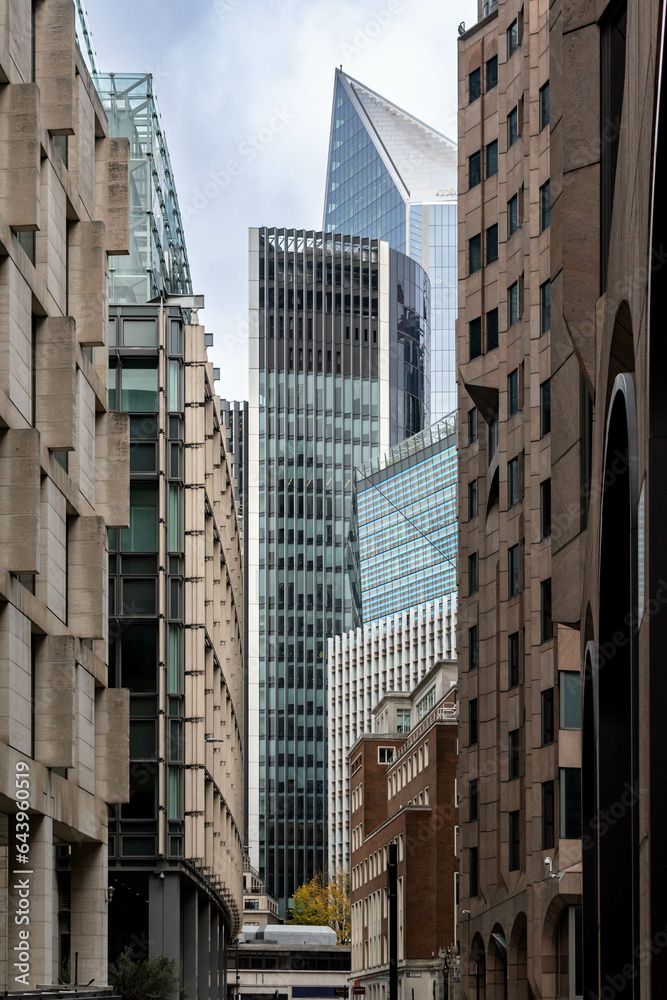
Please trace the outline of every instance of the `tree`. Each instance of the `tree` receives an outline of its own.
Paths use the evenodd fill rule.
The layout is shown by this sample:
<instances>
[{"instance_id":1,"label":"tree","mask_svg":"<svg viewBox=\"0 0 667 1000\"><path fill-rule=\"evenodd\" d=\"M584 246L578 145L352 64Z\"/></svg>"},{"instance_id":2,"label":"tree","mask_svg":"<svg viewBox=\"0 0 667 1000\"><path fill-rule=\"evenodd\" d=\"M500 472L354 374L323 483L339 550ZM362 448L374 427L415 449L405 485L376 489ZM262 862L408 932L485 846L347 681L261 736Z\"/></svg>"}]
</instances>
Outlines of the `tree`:
<instances>
[{"instance_id":1,"label":"tree","mask_svg":"<svg viewBox=\"0 0 667 1000\"><path fill-rule=\"evenodd\" d=\"M292 907L289 922L302 925L328 926L336 931L338 945L350 944L351 938L350 894L350 882L349 875L341 869L332 876L319 872L296 890L292 898Z\"/></svg>"},{"instance_id":2,"label":"tree","mask_svg":"<svg viewBox=\"0 0 667 1000\"><path fill-rule=\"evenodd\" d=\"M152 958L145 957L136 961L132 959L132 949L129 945L109 969L109 983L124 1000L165 1000L178 989L178 978L175 961L163 955Z\"/></svg>"}]
</instances>

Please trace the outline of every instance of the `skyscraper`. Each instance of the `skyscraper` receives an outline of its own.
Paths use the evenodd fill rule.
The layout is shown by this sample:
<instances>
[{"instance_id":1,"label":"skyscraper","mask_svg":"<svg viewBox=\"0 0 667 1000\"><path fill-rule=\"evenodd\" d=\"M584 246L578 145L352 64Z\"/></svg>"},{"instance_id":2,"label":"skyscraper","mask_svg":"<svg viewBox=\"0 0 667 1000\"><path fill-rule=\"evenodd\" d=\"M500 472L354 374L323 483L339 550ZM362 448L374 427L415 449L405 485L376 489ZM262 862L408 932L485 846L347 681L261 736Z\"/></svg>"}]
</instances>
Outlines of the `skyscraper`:
<instances>
[{"instance_id":1,"label":"skyscraper","mask_svg":"<svg viewBox=\"0 0 667 1000\"><path fill-rule=\"evenodd\" d=\"M346 546L354 467L424 427L428 418L429 280L420 265L379 241L284 229L255 229L250 232L250 394L246 526L248 539L249 779L249 836L253 861L265 878L267 891L284 905L297 886L326 863L326 715L327 709L326 638L349 629L353 621L352 596L346 572Z\"/></svg>"},{"instance_id":2,"label":"skyscraper","mask_svg":"<svg viewBox=\"0 0 667 1000\"><path fill-rule=\"evenodd\" d=\"M431 420L436 420L456 409L455 338L457 271L457 145L452 141L341 71L336 69L323 225L326 231L384 240L419 263L431 278Z\"/></svg>"}]
</instances>

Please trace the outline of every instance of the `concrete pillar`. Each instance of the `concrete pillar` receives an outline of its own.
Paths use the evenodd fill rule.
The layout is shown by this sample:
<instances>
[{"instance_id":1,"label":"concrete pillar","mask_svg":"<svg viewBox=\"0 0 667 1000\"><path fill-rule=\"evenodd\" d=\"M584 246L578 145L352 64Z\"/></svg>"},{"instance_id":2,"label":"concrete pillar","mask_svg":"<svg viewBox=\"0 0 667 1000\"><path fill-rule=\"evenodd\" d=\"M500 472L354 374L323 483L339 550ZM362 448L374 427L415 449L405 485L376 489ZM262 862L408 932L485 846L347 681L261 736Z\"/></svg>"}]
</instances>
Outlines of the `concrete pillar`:
<instances>
[{"instance_id":1,"label":"concrete pillar","mask_svg":"<svg viewBox=\"0 0 667 1000\"><path fill-rule=\"evenodd\" d=\"M207 896L199 895L198 919L198 1000L209 1000L210 994L209 964L210 960L210 903Z\"/></svg>"},{"instance_id":2,"label":"concrete pillar","mask_svg":"<svg viewBox=\"0 0 667 1000\"><path fill-rule=\"evenodd\" d=\"M0 845L0 991L8 989L7 949L8 941L9 919L8 892L8 851L7 840L8 818L5 814L0 814L0 838L4 841Z\"/></svg>"},{"instance_id":3,"label":"concrete pillar","mask_svg":"<svg viewBox=\"0 0 667 1000\"><path fill-rule=\"evenodd\" d=\"M53 854L52 821L49 817L31 815L30 819L28 865L15 864L16 846L16 832L14 816L9 819L7 912L8 916L7 957L7 970L8 988L12 990L34 989L39 985L50 985L52 981L53 881ZM29 932L29 946L24 955L20 950L26 940L26 931ZM16 924L14 916L18 910L22 923ZM26 916L30 922L23 921Z\"/></svg>"},{"instance_id":4,"label":"concrete pillar","mask_svg":"<svg viewBox=\"0 0 667 1000\"><path fill-rule=\"evenodd\" d=\"M180 878L177 872L164 871L164 879L152 874L148 879L149 893L149 949L151 957L163 955L176 961L180 969L181 959L180 936Z\"/></svg>"},{"instance_id":5,"label":"concrete pillar","mask_svg":"<svg viewBox=\"0 0 667 1000\"><path fill-rule=\"evenodd\" d=\"M218 979L219 987L219 997L223 1000L227 1000L227 984L228 980L227 969L227 944L226 927L225 922L221 914L218 914L219 924L219 946L218 961L219 975Z\"/></svg>"},{"instance_id":6,"label":"concrete pillar","mask_svg":"<svg viewBox=\"0 0 667 1000\"><path fill-rule=\"evenodd\" d=\"M209 960L210 970L210 996L211 1000L220 1000L221 996L219 989L219 915L217 909L212 906L210 912L210 956Z\"/></svg>"},{"instance_id":7,"label":"concrete pillar","mask_svg":"<svg viewBox=\"0 0 667 1000\"><path fill-rule=\"evenodd\" d=\"M108 976L107 934L108 922L108 904L104 898L108 882L107 845L93 843L89 844L73 844L71 852L71 968L73 977L75 968L75 955L78 951L78 983L86 983L94 978L96 986L106 985Z\"/></svg>"},{"instance_id":8,"label":"concrete pillar","mask_svg":"<svg viewBox=\"0 0 667 1000\"><path fill-rule=\"evenodd\" d=\"M182 897L183 951L183 960L182 979L185 996L189 998L196 998L198 990L198 893L194 888L184 889Z\"/></svg>"}]
</instances>

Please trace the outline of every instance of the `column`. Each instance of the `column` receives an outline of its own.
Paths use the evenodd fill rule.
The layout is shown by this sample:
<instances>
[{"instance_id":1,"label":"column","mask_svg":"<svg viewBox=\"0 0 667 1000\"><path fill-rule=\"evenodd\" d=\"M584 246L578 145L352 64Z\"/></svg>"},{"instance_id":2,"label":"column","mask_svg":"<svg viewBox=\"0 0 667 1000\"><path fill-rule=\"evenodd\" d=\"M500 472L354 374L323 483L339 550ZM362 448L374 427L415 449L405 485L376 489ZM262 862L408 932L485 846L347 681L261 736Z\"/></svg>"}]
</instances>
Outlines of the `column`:
<instances>
[{"instance_id":1,"label":"column","mask_svg":"<svg viewBox=\"0 0 667 1000\"><path fill-rule=\"evenodd\" d=\"M107 846L99 843L72 844L71 859L71 970L74 977L76 952L78 955L78 982L83 985L93 979L96 986L106 985L108 978L107 934L108 920L108 903L104 900L108 882L107 859Z\"/></svg>"},{"instance_id":2,"label":"column","mask_svg":"<svg viewBox=\"0 0 667 1000\"><path fill-rule=\"evenodd\" d=\"M198 1000L209 1000L210 994L209 965L210 957L210 903L207 896L199 895L198 917Z\"/></svg>"},{"instance_id":3,"label":"column","mask_svg":"<svg viewBox=\"0 0 667 1000\"><path fill-rule=\"evenodd\" d=\"M198 892L191 887L187 889L184 885L182 896L183 944L183 982L184 994L188 997L196 997L198 990Z\"/></svg>"},{"instance_id":4,"label":"column","mask_svg":"<svg viewBox=\"0 0 667 1000\"><path fill-rule=\"evenodd\" d=\"M180 877L178 872L164 871L164 878L155 875L149 876L149 949L151 957L164 955L176 962L180 971L181 961L180 932ZM178 998L178 988L172 996Z\"/></svg>"}]
</instances>

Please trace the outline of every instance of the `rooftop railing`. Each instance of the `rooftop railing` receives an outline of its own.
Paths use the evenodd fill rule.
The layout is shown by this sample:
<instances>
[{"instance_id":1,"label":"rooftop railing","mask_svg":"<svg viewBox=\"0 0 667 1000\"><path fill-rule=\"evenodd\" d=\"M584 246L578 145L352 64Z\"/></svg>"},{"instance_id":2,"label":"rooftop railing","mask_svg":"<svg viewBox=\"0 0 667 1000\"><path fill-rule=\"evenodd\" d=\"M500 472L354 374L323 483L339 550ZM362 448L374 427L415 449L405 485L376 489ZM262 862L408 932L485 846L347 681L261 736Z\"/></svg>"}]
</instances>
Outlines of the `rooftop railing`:
<instances>
[{"instance_id":1,"label":"rooftop railing","mask_svg":"<svg viewBox=\"0 0 667 1000\"><path fill-rule=\"evenodd\" d=\"M407 754L414 745L434 723L444 721L452 721L456 722L458 718L457 704L448 703L437 706L428 713L409 734L404 744L397 750L391 763L392 767Z\"/></svg>"}]
</instances>

